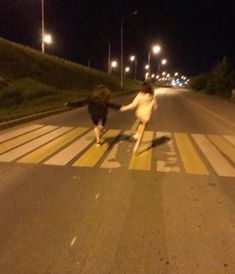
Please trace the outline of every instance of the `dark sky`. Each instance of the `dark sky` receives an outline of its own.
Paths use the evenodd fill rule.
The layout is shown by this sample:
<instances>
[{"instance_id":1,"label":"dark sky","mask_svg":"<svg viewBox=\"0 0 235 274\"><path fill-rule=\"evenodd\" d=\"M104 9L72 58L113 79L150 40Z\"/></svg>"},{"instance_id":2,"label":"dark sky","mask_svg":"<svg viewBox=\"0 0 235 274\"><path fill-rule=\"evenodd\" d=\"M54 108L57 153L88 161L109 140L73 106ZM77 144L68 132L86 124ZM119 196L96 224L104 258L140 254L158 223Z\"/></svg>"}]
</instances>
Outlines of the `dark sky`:
<instances>
[{"instance_id":1,"label":"dark sky","mask_svg":"<svg viewBox=\"0 0 235 274\"><path fill-rule=\"evenodd\" d=\"M183 74L190 75L207 71L219 60L226 55L235 68L235 0L144 0L99 0L45 0L45 18L46 29L53 34L55 43L47 48L47 52L86 65L90 55L91 61L91 66L100 69L106 69L108 47L103 38L110 40L111 44L112 57L120 59L120 23L122 18L134 10L138 10L139 14L126 19L124 23L124 56L126 60L131 53L137 54L138 60L138 74L143 77L144 71L144 66L147 62L147 54L150 47L153 43L159 43L162 47L161 58L167 58L169 62L166 69L171 72L178 71ZM40 49L41 0L0 0L0 36L35 48ZM157 65L157 58L153 57L152 66Z\"/></svg>"}]
</instances>

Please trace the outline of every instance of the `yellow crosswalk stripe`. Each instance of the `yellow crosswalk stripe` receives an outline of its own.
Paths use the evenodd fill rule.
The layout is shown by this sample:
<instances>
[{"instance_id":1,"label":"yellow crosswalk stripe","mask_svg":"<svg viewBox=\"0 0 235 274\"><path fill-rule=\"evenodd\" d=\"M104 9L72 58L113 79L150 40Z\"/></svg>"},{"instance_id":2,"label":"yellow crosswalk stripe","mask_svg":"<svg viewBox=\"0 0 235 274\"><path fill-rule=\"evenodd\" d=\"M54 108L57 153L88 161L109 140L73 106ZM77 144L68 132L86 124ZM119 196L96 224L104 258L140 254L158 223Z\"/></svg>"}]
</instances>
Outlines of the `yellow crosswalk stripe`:
<instances>
[{"instance_id":1,"label":"yellow crosswalk stripe","mask_svg":"<svg viewBox=\"0 0 235 274\"><path fill-rule=\"evenodd\" d=\"M93 130L91 130L80 138L55 155L45 162L42 164L49 165L63 166L66 165L68 163L80 153L88 146L93 142L94 142L94 134ZM79 133L80 136L89 129L85 128L79 128L80 134Z\"/></svg>"},{"instance_id":2,"label":"yellow crosswalk stripe","mask_svg":"<svg viewBox=\"0 0 235 274\"><path fill-rule=\"evenodd\" d=\"M187 173L193 174L204 175L209 175L209 172L199 156L191 142L189 136L185 133L175 133L174 135L178 149L185 169Z\"/></svg>"},{"instance_id":3,"label":"yellow crosswalk stripe","mask_svg":"<svg viewBox=\"0 0 235 274\"><path fill-rule=\"evenodd\" d=\"M21 136L15 138L5 142L0 146L0 154L4 153L18 146L28 142L53 130L57 128L56 126L46 126L42 128L40 128L34 131Z\"/></svg>"},{"instance_id":4,"label":"yellow crosswalk stripe","mask_svg":"<svg viewBox=\"0 0 235 274\"><path fill-rule=\"evenodd\" d=\"M151 145L152 147L153 132L147 131L144 134L143 138L142 143L139 148L139 152L137 155L133 154L132 154L130 162L128 168L132 170L144 170L146 171L151 170L151 164L152 150Z\"/></svg>"},{"instance_id":5,"label":"yellow crosswalk stripe","mask_svg":"<svg viewBox=\"0 0 235 274\"><path fill-rule=\"evenodd\" d=\"M61 128L55 129L55 130L33 140L19 147L17 147L1 155L0 156L0 161L5 162L10 162L15 160L30 152L48 142L65 133L67 129L67 127L63 127Z\"/></svg>"},{"instance_id":6,"label":"yellow crosswalk stripe","mask_svg":"<svg viewBox=\"0 0 235 274\"><path fill-rule=\"evenodd\" d=\"M80 128L74 128L76 129L68 128L68 132L59 137L47 144L43 146L28 154L22 158L18 160L18 162L23 163L38 163L40 162L67 144L80 135L81 131Z\"/></svg>"},{"instance_id":7,"label":"yellow crosswalk stripe","mask_svg":"<svg viewBox=\"0 0 235 274\"><path fill-rule=\"evenodd\" d=\"M103 138L106 139L104 143L100 147L96 147L96 145L94 145L77 160L73 165L74 166L87 167L91 167L95 166L100 159L109 148L114 140L120 132L120 130L108 130L108 132L104 134ZM108 138L108 142L107 140Z\"/></svg>"},{"instance_id":8,"label":"yellow crosswalk stripe","mask_svg":"<svg viewBox=\"0 0 235 274\"><path fill-rule=\"evenodd\" d=\"M235 177L235 169L225 158L216 148L204 135L200 134L192 134L192 136L199 147L215 171L217 175L221 176L234 177Z\"/></svg>"},{"instance_id":9,"label":"yellow crosswalk stripe","mask_svg":"<svg viewBox=\"0 0 235 274\"><path fill-rule=\"evenodd\" d=\"M26 133L34 130L43 126L44 125L35 124L31 124L33 125L30 125L18 128L13 130L7 131L3 133L0 132L0 143L4 142L15 137L17 137Z\"/></svg>"},{"instance_id":10,"label":"yellow crosswalk stripe","mask_svg":"<svg viewBox=\"0 0 235 274\"><path fill-rule=\"evenodd\" d=\"M207 136L211 142L215 145L235 164L235 147L234 147L227 142L221 137L217 135L207 135Z\"/></svg>"}]
</instances>

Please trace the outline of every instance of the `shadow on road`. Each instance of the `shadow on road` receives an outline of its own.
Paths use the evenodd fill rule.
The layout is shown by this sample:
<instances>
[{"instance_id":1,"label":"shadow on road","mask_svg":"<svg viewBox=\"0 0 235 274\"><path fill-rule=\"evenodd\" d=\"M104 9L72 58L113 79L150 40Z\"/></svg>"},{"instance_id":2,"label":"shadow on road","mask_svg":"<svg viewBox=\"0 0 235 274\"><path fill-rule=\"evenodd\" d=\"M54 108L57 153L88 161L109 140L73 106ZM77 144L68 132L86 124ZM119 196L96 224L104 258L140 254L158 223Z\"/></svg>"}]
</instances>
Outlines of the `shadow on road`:
<instances>
[{"instance_id":1,"label":"shadow on road","mask_svg":"<svg viewBox=\"0 0 235 274\"><path fill-rule=\"evenodd\" d=\"M153 147L159 146L171 140L171 138L167 136L163 136L158 138L153 139L151 145L147 147L143 150L139 151L138 154L141 154L149 150L150 149L155 148Z\"/></svg>"}]
</instances>

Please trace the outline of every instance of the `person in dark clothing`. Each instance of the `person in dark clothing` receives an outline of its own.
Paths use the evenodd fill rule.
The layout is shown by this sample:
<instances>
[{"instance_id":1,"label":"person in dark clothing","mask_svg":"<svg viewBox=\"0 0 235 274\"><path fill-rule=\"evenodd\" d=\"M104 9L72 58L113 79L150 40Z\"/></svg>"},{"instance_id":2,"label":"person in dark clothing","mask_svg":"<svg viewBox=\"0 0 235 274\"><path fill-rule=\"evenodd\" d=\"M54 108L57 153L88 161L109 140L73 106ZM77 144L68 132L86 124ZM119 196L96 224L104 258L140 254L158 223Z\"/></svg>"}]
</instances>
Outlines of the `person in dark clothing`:
<instances>
[{"instance_id":1,"label":"person in dark clothing","mask_svg":"<svg viewBox=\"0 0 235 274\"><path fill-rule=\"evenodd\" d=\"M82 107L80 106L88 105L88 111L89 113L94 126L94 130L96 141L96 145L99 146L102 144L101 140L101 136L105 125L107 120L108 110L108 108L112 108L118 110L120 110L121 106L110 102L109 103L110 99L111 93L109 89L103 85L96 85L92 91L91 95L86 98L83 100L75 102L70 102L66 103L67 106Z\"/></svg>"}]
</instances>

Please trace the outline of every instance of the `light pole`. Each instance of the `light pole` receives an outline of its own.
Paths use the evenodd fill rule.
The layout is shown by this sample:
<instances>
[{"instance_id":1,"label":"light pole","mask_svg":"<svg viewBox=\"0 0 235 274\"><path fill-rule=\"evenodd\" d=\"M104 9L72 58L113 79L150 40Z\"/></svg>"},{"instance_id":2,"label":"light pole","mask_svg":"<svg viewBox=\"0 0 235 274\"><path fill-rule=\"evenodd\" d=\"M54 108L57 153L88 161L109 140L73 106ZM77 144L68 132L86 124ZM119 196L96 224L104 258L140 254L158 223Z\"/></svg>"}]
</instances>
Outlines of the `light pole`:
<instances>
[{"instance_id":1,"label":"light pole","mask_svg":"<svg viewBox=\"0 0 235 274\"><path fill-rule=\"evenodd\" d=\"M45 25L44 20L45 20L44 16L45 18L44 11L44 0L41 0L41 24L42 32L41 45L42 53L46 52L45 51L45 42L44 38L45 32Z\"/></svg>"},{"instance_id":2,"label":"light pole","mask_svg":"<svg viewBox=\"0 0 235 274\"><path fill-rule=\"evenodd\" d=\"M133 62L134 60L135 68L135 79L134 77L135 81L137 77L137 60L136 56L132 55L131 57L130 55L130 61Z\"/></svg>"},{"instance_id":3,"label":"light pole","mask_svg":"<svg viewBox=\"0 0 235 274\"><path fill-rule=\"evenodd\" d=\"M102 39L108 43L108 59L107 70L108 74L110 74L111 66L110 60L111 58L111 45L110 41L104 38Z\"/></svg>"},{"instance_id":4,"label":"light pole","mask_svg":"<svg viewBox=\"0 0 235 274\"><path fill-rule=\"evenodd\" d=\"M152 50L154 54L158 54L161 50L161 47L159 45L155 45L152 47L153 48L149 50L148 55L148 64L149 68L148 66L149 72L149 76L151 72L150 70L150 66L151 54L151 50Z\"/></svg>"},{"instance_id":5,"label":"light pole","mask_svg":"<svg viewBox=\"0 0 235 274\"><path fill-rule=\"evenodd\" d=\"M123 72L123 28L124 20L129 17L133 15L137 15L138 13L138 11L135 11L123 17L121 21L121 63L120 74L121 72L120 79L120 86L122 90L123 87L123 75L124 77Z\"/></svg>"}]
</instances>

